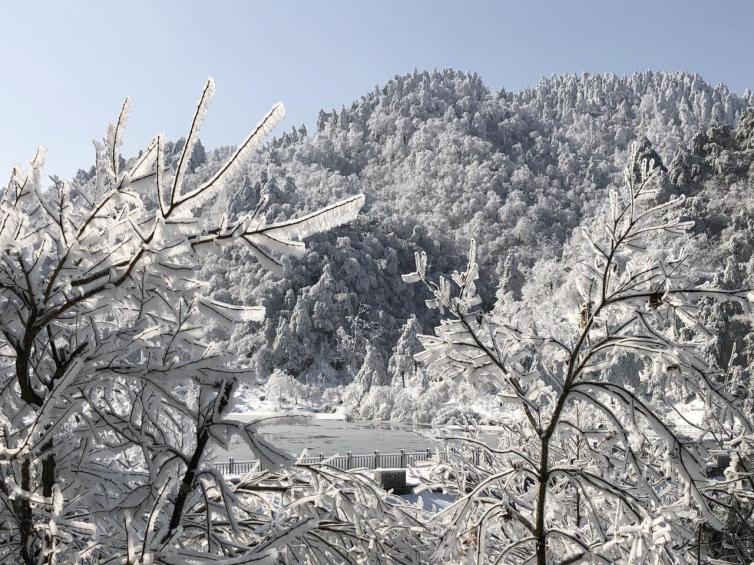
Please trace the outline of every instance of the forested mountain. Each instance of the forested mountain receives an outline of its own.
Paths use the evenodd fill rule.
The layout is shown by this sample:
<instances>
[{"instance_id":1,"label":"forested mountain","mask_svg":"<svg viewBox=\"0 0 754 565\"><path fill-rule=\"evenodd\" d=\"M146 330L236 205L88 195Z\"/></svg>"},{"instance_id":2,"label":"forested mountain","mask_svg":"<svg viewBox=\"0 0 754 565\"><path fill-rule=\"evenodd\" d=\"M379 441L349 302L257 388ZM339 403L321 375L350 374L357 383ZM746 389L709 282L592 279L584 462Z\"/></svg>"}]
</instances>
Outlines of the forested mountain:
<instances>
[{"instance_id":1,"label":"forested mountain","mask_svg":"<svg viewBox=\"0 0 754 565\"><path fill-rule=\"evenodd\" d=\"M3 434L0 499L4 502L1 562L181 562L203 560L289 562L582 562L753 562L751 457L754 452L754 333L754 112L751 92L740 97L685 74L553 78L522 93L492 92L478 77L449 72L398 77L345 110L321 114L315 135L297 129L256 150L285 112L277 103L238 147L206 151L197 140L215 84L205 83L186 139L169 144L159 133L142 153L125 160L119 152L130 107L128 98L96 149L96 166L43 187L44 147L38 148L27 170L16 166L0 196L0 337ZM293 460L261 436L263 425L306 420L301 414L265 415L261 386L285 411L300 400L343 408L340 415L364 418L497 423L490 446L476 425L457 432L428 463L413 461L421 490L443 488L444 511L403 502L347 463L344 471L328 460ZM212 458L242 441L260 462L230 480Z\"/></svg>"},{"instance_id":2,"label":"forested mountain","mask_svg":"<svg viewBox=\"0 0 754 565\"><path fill-rule=\"evenodd\" d=\"M481 272L480 293L488 310L507 295L520 299L522 287L544 261L559 261L581 219L598 208L607 187L618 185L630 142L642 141L642 151L664 169L663 189L668 195L687 194L687 212L720 255L722 283L741 284L751 273L754 134L753 93L733 94L724 85L713 87L693 74L648 72L625 77L610 75L559 76L545 79L537 87L514 93L487 87L479 76L448 70L399 76L340 111L320 112L315 133L299 127L276 138L237 173L237 190L209 204L217 210L245 211L262 195L269 197L268 221L314 209L343 196L363 192L368 200L358 222L309 240L307 257L294 263L283 261L284 278L257 274L245 264L255 260L251 250L235 247L203 267L215 299L265 305L270 315L262 326L247 323L232 336L235 348L252 360L260 380L279 367L301 380L323 378L331 383L346 382L375 363L389 385L398 375L399 357L415 346L404 343L396 350L399 336L430 330L438 319L424 307L425 293L402 282L400 274L414 270L414 250L425 249L436 274L462 268L470 237L476 238ZM199 178L210 176L231 149L195 152L191 168Z\"/></svg>"}]
</instances>

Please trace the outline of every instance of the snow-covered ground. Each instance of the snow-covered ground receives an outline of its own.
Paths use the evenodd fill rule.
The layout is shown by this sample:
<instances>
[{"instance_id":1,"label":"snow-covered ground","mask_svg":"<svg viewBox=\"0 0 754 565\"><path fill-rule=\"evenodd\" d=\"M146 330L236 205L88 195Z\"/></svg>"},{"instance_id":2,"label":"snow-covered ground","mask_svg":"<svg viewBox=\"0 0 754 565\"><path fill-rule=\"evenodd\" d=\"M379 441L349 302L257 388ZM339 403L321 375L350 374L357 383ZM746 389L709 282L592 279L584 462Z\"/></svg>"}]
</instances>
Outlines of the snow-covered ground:
<instances>
[{"instance_id":1,"label":"snow-covered ground","mask_svg":"<svg viewBox=\"0 0 754 565\"><path fill-rule=\"evenodd\" d=\"M438 493L427 490L424 490L417 493L412 493L404 495L401 495L401 498L428 511L439 512L454 502L456 498L451 495L443 493Z\"/></svg>"},{"instance_id":2,"label":"snow-covered ground","mask_svg":"<svg viewBox=\"0 0 754 565\"><path fill-rule=\"evenodd\" d=\"M364 421L349 421L342 406L333 411L321 402L301 399L296 402L269 398L262 386L246 388L234 407L233 419L250 421L265 417L297 414L303 418L296 424L275 425L273 420L261 430L267 441L295 456L301 455L305 450L310 455L343 455L350 451L354 454L370 454L376 450L382 453L395 453L403 449L410 451L433 449L442 446L442 436L456 436L476 430L482 440L491 445L496 444L496 433L501 427L494 425L463 426L457 425L436 426L372 420ZM696 399L678 407L667 416L680 435L691 438L700 436L705 412L704 401ZM491 398L480 397L469 407L476 413L484 416L486 421L513 421L522 416L514 409L501 407ZM232 457L236 460L246 460L254 458L248 447L240 442L236 442L227 449L215 448L215 460L222 461ZM459 401L449 401L446 406L451 406Z\"/></svg>"},{"instance_id":3,"label":"snow-covered ground","mask_svg":"<svg viewBox=\"0 0 754 565\"><path fill-rule=\"evenodd\" d=\"M324 417L328 415L323 413L323 403L318 399L311 401L305 398L289 398L283 399L275 398L265 390L264 385L242 385L236 396L232 410L234 418L240 415L250 415L257 416L296 412L312 414L319 414ZM343 418L336 414L330 417Z\"/></svg>"},{"instance_id":4,"label":"snow-covered ground","mask_svg":"<svg viewBox=\"0 0 754 565\"><path fill-rule=\"evenodd\" d=\"M669 416L674 425L675 431L682 436L691 438L698 437L701 432L700 428L704 428L705 406L704 402L700 399L696 398L690 402L675 407L675 410L670 413Z\"/></svg>"}]
</instances>

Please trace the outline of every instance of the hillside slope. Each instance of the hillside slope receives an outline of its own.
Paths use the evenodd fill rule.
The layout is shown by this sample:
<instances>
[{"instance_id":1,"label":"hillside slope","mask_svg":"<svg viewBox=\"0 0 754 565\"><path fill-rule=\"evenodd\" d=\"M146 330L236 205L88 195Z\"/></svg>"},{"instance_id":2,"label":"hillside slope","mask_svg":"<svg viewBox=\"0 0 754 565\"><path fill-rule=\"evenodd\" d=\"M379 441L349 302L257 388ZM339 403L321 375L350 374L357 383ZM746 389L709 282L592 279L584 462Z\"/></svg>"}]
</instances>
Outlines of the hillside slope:
<instances>
[{"instance_id":1,"label":"hillside slope","mask_svg":"<svg viewBox=\"0 0 754 565\"><path fill-rule=\"evenodd\" d=\"M689 200L689 213L701 221L699 229L713 237L748 238L748 215L730 228L736 191L750 190L751 174L751 119L736 134L733 129L754 101L751 91L739 96L688 73L643 73L625 77L606 75L561 76L543 80L537 87L514 93L491 90L477 77L452 70L399 76L340 111L320 112L316 133L297 128L273 140L239 175L236 192L216 203L217 209L246 210L264 193L271 198L270 215L284 217L360 191L368 196L365 210L359 222L312 241L306 259L285 267L283 279L259 278L246 267L252 256L242 250L230 252L204 268L216 298L266 304L270 316L262 328L244 327L232 339L239 352L251 358L260 378L265 378L277 366L300 378L313 377L346 381L360 371L369 343L380 355L369 361L387 366L405 322L413 313L426 332L437 320L424 308L422 291L402 283L399 274L413 270L413 253L419 246L428 252L435 272L449 272L462 265L469 237L477 238L483 275L482 295L491 310L500 281L516 296L538 258L558 258L572 232L597 206L605 189L619 181L628 145L644 139L645 149L667 168L667 191L701 197ZM202 155L195 174L208 175L229 150L221 149ZM750 256L748 249L736 259L738 266Z\"/></svg>"}]
</instances>

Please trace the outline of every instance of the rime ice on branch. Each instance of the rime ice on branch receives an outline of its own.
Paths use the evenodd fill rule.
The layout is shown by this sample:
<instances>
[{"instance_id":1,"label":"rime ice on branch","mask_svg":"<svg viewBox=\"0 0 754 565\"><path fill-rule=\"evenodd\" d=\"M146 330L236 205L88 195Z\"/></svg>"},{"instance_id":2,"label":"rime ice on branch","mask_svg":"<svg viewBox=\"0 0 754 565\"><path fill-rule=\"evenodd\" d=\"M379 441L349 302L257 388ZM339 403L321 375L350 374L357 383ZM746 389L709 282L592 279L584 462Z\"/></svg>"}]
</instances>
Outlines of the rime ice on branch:
<instances>
[{"instance_id":1,"label":"rime ice on branch","mask_svg":"<svg viewBox=\"0 0 754 565\"><path fill-rule=\"evenodd\" d=\"M476 291L477 267L473 241L466 271L434 282L428 278L426 254L416 253L416 272L403 276L406 283L424 282L432 297L426 304L446 315L433 336L419 336L425 350L416 356L436 376L494 386L506 411L500 416L506 422L495 447L469 438L448 467L440 466L437 477L455 477L459 500L445 511L446 533L433 558L440 563L463 552L478 563L677 563L693 562L709 549L703 539L737 524L745 530L752 507L751 468L752 422L726 384L725 374L703 354L713 336L697 317L701 307L709 301L738 301L748 310L751 296L748 290L713 289L688 233L691 224L682 218L683 197L666 202L656 201L664 173L650 160L640 158L637 145L629 157L623 192L612 192L602 218L588 227L567 252L567 265L555 285L546 282L544 291L531 290L522 303L507 302L496 317L483 313ZM679 432L676 423L684 418L662 394L644 395L629 383L610 380L608 369L626 353L636 359L645 379L667 378L705 401L707 414L691 438ZM732 454L732 464L718 480L707 476L706 463L717 450Z\"/></svg>"},{"instance_id":2,"label":"rime ice on branch","mask_svg":"<svg viewBox=\"0 0 754 565\"><path fill-rule=\"evenodd\" d=\"M263 308L226 304L203 294L206 285L192 277L204 254L230 244L248 245L264 269L278 269L281 255L301 256L305 238L354 220L365 200L360 194L305 216L278 223L265 222L265 200L238 219L204 217L201 205L219 191L283 116L283 106L277 103L221 167L203 183L190 174L188 165L215 86L209 79L197 105L188 136L174 167L166 165L164 136L158 134L139 156L124 162L119 152L131 103L128 99L102 143L96 143L96 172L91 180L71 183L56 180L49 189L42 186L43 149L39 148L26 173L15 167L0 198L0 374L3 437L0 441L0 515L5 526L0 532L0 555L5 563L104 561L120 554L129 563L150 563L166 555L183 562L200 554L230 556L266 538L262 533L251 534L250 511L221 477L201 465L209 443L224 444L236 433L272 465L282 456L255 436L254 427L225 419L240 372L220 345L201 341L208 318L223 323L262 320Z\"/></svg>"}]
</instances>

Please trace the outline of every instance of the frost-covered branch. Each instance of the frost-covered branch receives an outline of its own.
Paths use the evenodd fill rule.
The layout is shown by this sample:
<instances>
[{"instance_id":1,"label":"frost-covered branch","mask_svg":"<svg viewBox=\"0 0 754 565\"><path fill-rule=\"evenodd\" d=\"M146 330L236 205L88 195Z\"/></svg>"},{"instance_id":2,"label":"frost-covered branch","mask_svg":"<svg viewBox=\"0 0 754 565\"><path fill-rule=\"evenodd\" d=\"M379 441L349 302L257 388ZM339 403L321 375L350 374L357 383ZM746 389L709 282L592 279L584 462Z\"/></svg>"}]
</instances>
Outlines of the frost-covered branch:
<instances>
[{"instance_id":1,"label":"frost-covered branch","mask_svg":"<svg viewBox=\"0 0 754 565\"><path fill-rule=\"evenodd\" d=\"M535 287L533 302L511 303L493 316L482 313L474 284L478 274L473 242L466 271L451 276L456 291L443 276L436 283L428 279L426 254L416 253L416 272L403 276L406 283L424 282L433 297L426 304L449 314L432 336L420 336L424 351L416 356L436 376L495 387L508 412L500 415L503 420L524 416L527 433L501 433L496 448L482 447L484 465L472 465L459 454L452 473L477 486L459 502L447 536L471 522L480 530L484 523L491 534L478 537L480 561L516 558L544 564L562 557L568 562L581 559L639 562L687 558L701 522L712 529L724 529L727 501L709 494L717 481L706 475L707 458L713 445L684 436L672 412L655 402L650 393L608 380L613 364L628 357L650 377L659 370L705 401L709 418L701 436L717 438L714 449L735 450L723 439L751 433L751 421L716 381L719 371L702 353L710 334L696 315L705 301L735 301L749 309L749 291L714 288L691 266L695 240L686 233L693 224L682 219L683 197L662 203L655 200L662 173L655 163L641 158L636 147L629 157L623 192L612 191L605 215L587 228L567 259L578 267L566 273L544 309ZM485 518L502 505L512 505L531 527L517 532ZM742 494L752 488L741 483Z\"/></svg>"},{"instance_id":2,"label":"frost-covered branch","mask_svg":"<svg viewBox=\"0 0 754 565\"><path fill-rule=\"evenodd\" d=\"M187 137L174 165L169 165L164 137L159 134L137 158L125 159L119 153L131 104L129 98L97 149L94 175L69 183L54 178L50 189L41 185L45 151L39 147L26 173L16 167L0 197L0 351L4 362L0 370L3 435L0 454L2 517L9 526L0 537L1 560L22 563L100 561L126 556L129 562L147 562L151 555L181 547L185 555L230 558L262 542L257 535L238 526L236 514L244 504L220 476L208 475L204 467L210 445L226 444L234 434L260 448L255 431L223 422L243 371L210 335L239 322L261 322L264 308L226 303L213 297L194 273L210 253L234 243L251 245L262 268L277 268L283 255L302 256L306 238L354 220L365 201L356 195L326 208L283 222L267 222L264 217L265 199L237 221L207 217L205 202L236 181L237 172L285 113L277 103L223 165L203 180L188 167L215 86L210 79L202 92Z\"/></svg>"}]
</instances>

